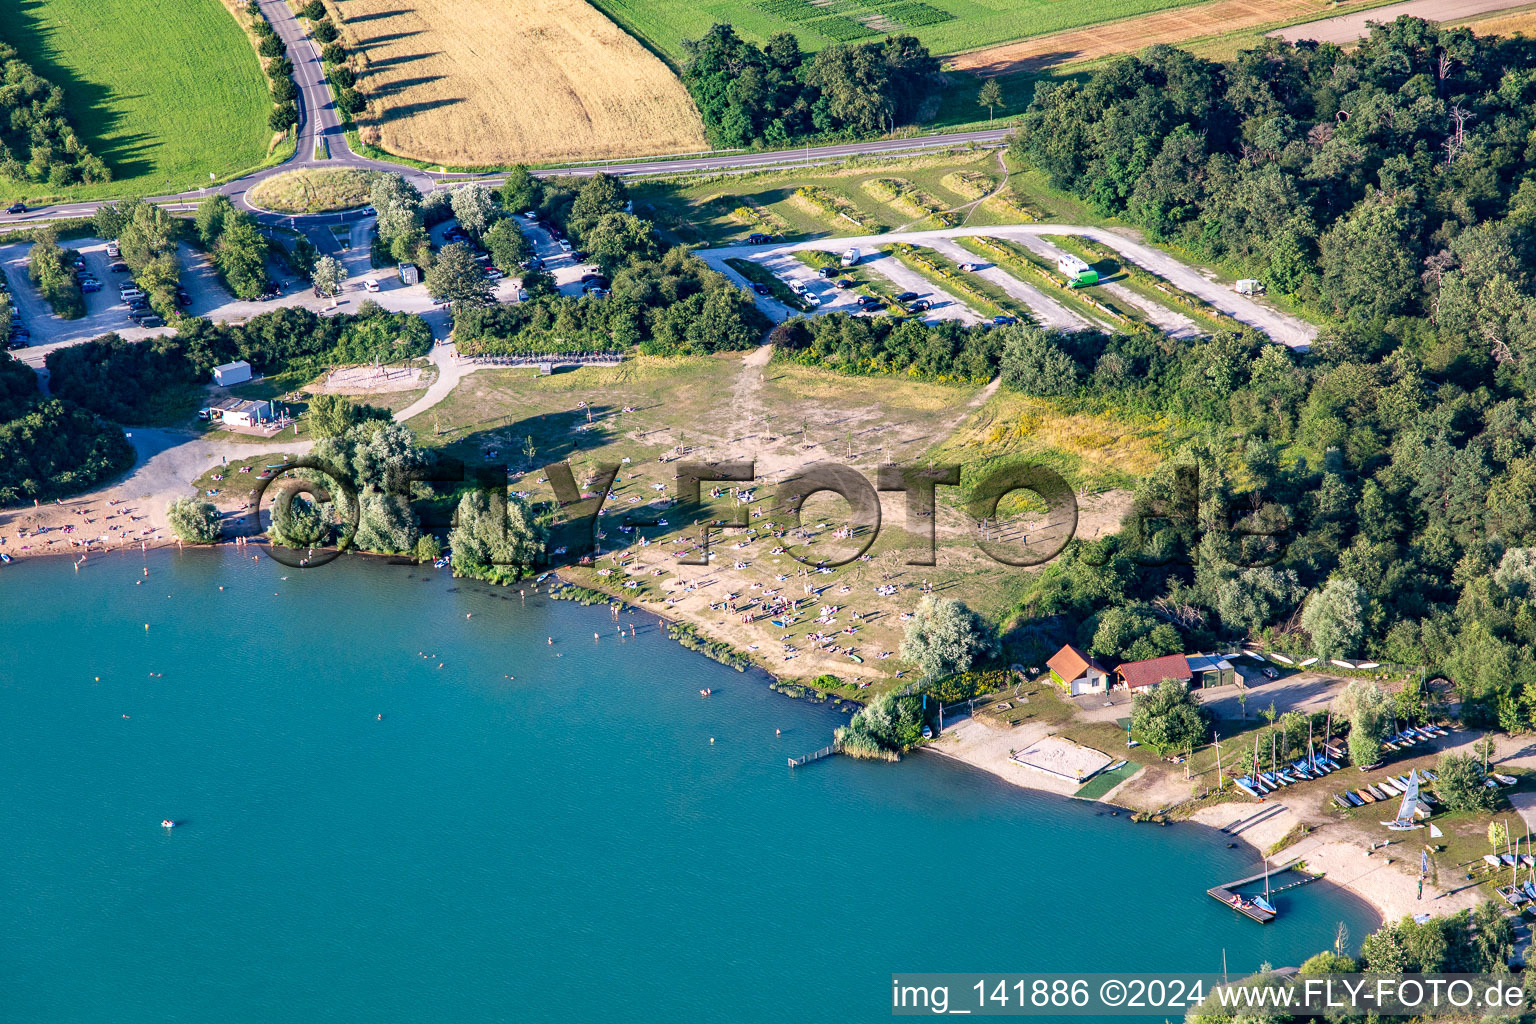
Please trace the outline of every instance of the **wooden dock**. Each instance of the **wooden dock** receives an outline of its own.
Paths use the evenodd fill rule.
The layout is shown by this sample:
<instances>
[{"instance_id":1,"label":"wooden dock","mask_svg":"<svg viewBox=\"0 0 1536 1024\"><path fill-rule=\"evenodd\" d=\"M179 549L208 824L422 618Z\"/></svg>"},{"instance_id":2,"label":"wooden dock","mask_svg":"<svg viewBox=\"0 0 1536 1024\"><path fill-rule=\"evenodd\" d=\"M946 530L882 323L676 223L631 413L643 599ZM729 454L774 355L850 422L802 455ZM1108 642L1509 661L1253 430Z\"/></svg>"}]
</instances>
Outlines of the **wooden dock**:
<instances>
[{"instance_id":1,"label":"wooden dock","mask_svg":"<svg viewBox=\"0 0 1536 1024\"><path fill-rule=\"evenodd\" d=\"M1207 893L1231 909L1261 924L1269 923L1277 916L1249 902L1243 901L1235 890L1263 880L1267 876L1263 872L1208 888ZM1270 891L1271 896L1315 881L1322 876L1301 872L1296 866L1302 862L1298 859L1268 873L1271 882ZM1300 875L1299 879L1277 886L1273 885L1274 876L1293 870Z\"/></svg>"},{"instance_id":2,"label":"wooden dock","mask_svg":"<svg viewBox=\"0 0 1536 1024\"><path fill-rule=\"evenodd\" d=\"M802 766L810 762L817 760L835 753L835 746L829 745L800 758L788 758L788 766L792 768Z\"/></svg>"}]
</instances>

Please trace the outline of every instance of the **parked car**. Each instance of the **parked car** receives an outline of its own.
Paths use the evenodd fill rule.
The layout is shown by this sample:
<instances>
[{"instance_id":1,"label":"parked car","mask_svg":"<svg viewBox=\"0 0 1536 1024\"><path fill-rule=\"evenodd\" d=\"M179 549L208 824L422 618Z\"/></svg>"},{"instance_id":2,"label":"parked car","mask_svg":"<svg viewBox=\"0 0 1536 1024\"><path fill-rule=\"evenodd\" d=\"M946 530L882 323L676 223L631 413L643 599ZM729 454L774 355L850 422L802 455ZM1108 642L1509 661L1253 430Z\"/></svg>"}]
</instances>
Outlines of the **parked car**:
<instances>
[{"instance_id":1,"label":"parked car","mask_svg":"<svg viewBox=\"0 0 1536 1024\"><path fill-rule=\"evenodd\" d=\"M376 212L375 208L371 206L364 206L359 212L364 216L375 216Z\"/></svg>"},{"instance_id":2,"label":"parked car","mask_svg":"<svg viewBox=\"0 0 1536 1024\"><path fill-rule=\"evenodd\" d=\"M765 296L770 293L770 289L765 284L758 282L752 284L753 291L760 295Z\"/></svg>"},{"instance_id":3,"label":"parked car","mask_svg":"<svg viewBox=\"0 0 1536 1024\"><path fill-rule=\"evenodd\" d=\"M110 264L108 268L109 272L116 274L127 273L130 269L125 262L118 261Z\"/></svg>"},{"instance_id":4,"label":"parked car","mask_svg":"<svg viewBox=\"0 0 1536 1024\"><path fill-rule=\"evenodd\" d=\"M917 292L908 291L897 296L896 300L898 303L905 304L916 300L919 296Z\"/></svg>"},{"instance_id":5,"label":"parked car","mask_svg":"<svg viewBox=\"0 0 1536 1024\"><path fill-rule=\"evenodd\" d=\"M178 287L176 291L176 298L178 305L185 307L191 306L192 302L192 297L184 288Z\"/></svg>"},{"instance_id":6,"label":"parked car","mask_svg":"<svg viewBox=\"0 0 1536 1024\"><path fill-rule=\"evenodd\" d=\"M820 277L825 278L834 278L838 273L840 268L829 266L819 267L817 272Z\"/></svg>"},{"instance_id":7,"label":"parked car","mask_svg":"<svg viewBox=\"0 0 1536 1024\"><path fill-rule=\"evenodd\" d=\"M564 253L571 253L573 248L570 242L564 239L559 239L558 244Z\"/></svg>"},{"instance_id":8,"label":"parked car","mask_svg":"<svg viewBox=\"0 0 1536 1024\"><path fill-rule=\"evenodd\" d=\"M1261 670L1264 676L1269 679L1274 679L1278 678L1278 671L1273 668L1266 667Z\"/></svg>"},{"instance_id":9,"label":"parked car","mask_svg":"<svg viewBox=\"0 0 1536 1024\"><path fill-rule=\"evenodd\" d=\"M912 312L918 312L931 310L932 304L930 300L923 298L919 298L908 304L906 308Z\"/></svg>"},{"instance_id":10,"label":"parked car","mask_svg":"<svg viewBox=\"0 0 1536 1024\"><path fill-rule=\"evenodd\" d=\"M979 269L979 265L974 263L967 262L959 264L958 269L965 272L973 272Z\"/></svg>"},{"instance_id":11,"label":"parked car","mask_svg":"<svg viewBox=\"0 0 1536 1024\"><path fill-rule=\"evenodd\" d=\"M165 321L157 315L152 314L143 318L139 321L139 326L146 328L156 328L165 326Z\"/></svg>"},{"instance_id":12,"label":"parked car","mask_svg":"<svg viewBox=\"0 0 1536 1024\"><path fill-rule=\"evenodd\" d=\"M101 286L100 282L93 279L83 279L80 283L80 288L83 293L93 293L101 290Z\"/></svg>"},{"instance_id":13,"label":"parked car","mask_svg":"<svg viewBox=\"0 0 1536 1024\"><path fill-rule=\"evenodd\" d=\"M748 235L745 240L745 244L750 245L757 245L766 243L769 239L766 235L759 233L753 233Z\"/></svg>"},{"instance_id":14,"label":"parked car","mask_svg":"<svg viewBox=\"0 0 1536 1024\"><path fill-rule=\"evenodd\" d=\"M596 273L587 273L582 275L580 279L582 283L585 283L593 281L604 281L603 275Z\"/></svg>"},{"instance_id":15,"label":"parked car","mask_svg":"<svg viewBox=\"0 0 1536 1024\"><path fill-rule=\"evenodd\" d=\"M365 290L371 293L376 293L380 291L380 285L378 280L370 278L365 280L363 283Z\"/></svg>"},{"instance_id":16,"label":"parked car","mask_svg":"<svg viewBox=\"0 0 1536 1024\"><path fill-rule=\"evenodd\" d=\"M145 293L136 288L126 288L120 289L120 297L124 302L134 299L143 297Z\"/></svg>"},{"instance_id":17,"label":"parked car","mask_svg":"<svg viewBox=\"0 0 1536 1024\"><path fill-rule=\"evenodd\" d=\"M111 259L116 260L120 258L121 254L120 247L118 243L114 241L108 243L106 247L107 256Z\"/></svg>"},{"instance_id":18,"label":"parked car","mask_svg":"<svg viewBox=\"0 0 1536 1024\"><path fill-rule=\"evenodd\" d=\"M8 208L7 212L11 214L18 214L26 212L27 209L24 204L20 202L16 202Z\"/></svg>"},{"instance_id":19,"label":"parked car","mask_svg":"<svg viewBox=\"0 0 1536 1024\"><path fill-rule=\"evenodd\" d=\"M858 300L858 304L866 309L885 304L882 299L876 296L868 295L863 295Z\"/></svg>"},{"instance_id":20,"label":"parked car","mask_svg":"<svg viewBox=\"0 0 1536 1024\"><path fill-rule=\"evenodd\" d=\"M998 326L1013 325L1018 323L1018 319L1012 316L1000 315L992 318L991 323Z\"/></svg>"},{"instance_id":21,"label":"parked car","mask_svg":"<svg viewBox=\"0 0 1536 1024\"><path fill-rule=\"evenodd\" d=\"M491 280L499 280L505 276L502 271L497 268L492 266L487 266L483 271L484 276Z\"/></svg>"},{"instance_id":22,"label":"parked car","mask_svg":"<svg viewBox=\"0 0 1536 1024\"><path fill-rule=\"evenodd\" d=\"M854 287L854 281L847 279L840 279L835 282L835 287L839 290L847 290Z\"/></svg>"},{"instance_id":23,"label":"parked car","mask_svg":"<svg viewBox=\"0 0 1536 1024\"><path fill-rule=\"evenodd\" d=\"M589 253L579 250L572 250L571 255L572 259L578 262L585 262L588 258Z\"/></svg>"}]
</instances>

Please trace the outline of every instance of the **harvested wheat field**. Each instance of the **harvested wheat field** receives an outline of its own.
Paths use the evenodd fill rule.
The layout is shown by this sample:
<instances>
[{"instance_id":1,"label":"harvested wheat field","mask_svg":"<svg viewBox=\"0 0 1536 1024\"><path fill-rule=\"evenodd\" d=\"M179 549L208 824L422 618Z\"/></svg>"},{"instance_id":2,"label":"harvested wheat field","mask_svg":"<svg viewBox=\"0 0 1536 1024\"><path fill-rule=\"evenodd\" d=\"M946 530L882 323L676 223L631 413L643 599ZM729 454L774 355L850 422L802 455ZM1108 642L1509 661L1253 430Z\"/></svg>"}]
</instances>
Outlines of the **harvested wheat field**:
<instances>
[{"instance_id":1,"label":"harvested wheat field","mask_svg":"<svg viewBox=\"0 0 1536 1024\"><path fill-rule=\"evenodd\" d=\"M1048 68L1134 52L1158 43L1175 44L1218 34L1285 24L1371 6L1376 0L1330 3L1325 0L1213 0L1207 3L1138 16L1087 28L1074 29L947 57L946 66L985 77L1044 70Z\"/></svg>"},{"instance_id":2,"label":"harvested wheat field","mask_svg":"<svg viewBox=\"0 0 1536 1024\"><path fill-rule=\"evenodd\" d=\"M378 128L377 143L389 152L414 159L459 166L480 166L677 153L708 149L700 119L683 85L663 62L583 0L410 0L337 0L349 48L360 54L361 84L369 99L369 123Z\"/></svg>"}]
</instances>

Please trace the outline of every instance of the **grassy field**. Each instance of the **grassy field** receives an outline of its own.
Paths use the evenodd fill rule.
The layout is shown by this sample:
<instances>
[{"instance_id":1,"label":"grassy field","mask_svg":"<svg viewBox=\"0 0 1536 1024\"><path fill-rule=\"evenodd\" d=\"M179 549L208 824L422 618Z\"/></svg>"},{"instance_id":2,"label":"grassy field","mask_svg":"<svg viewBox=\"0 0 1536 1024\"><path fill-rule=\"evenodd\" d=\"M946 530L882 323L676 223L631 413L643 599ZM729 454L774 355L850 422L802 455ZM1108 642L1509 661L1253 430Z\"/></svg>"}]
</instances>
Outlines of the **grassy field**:
<instances>
[{"instance_id":1,"label":"grassy field","mask_svg":"<svg viewBox=\"0 0 1536 1024\"><path fill-rule=\"evenodd\" d=\"M65 90L70 119L92 150L107 162L115 179L108 184L61 189L0 179L0 199L59 197L114 197L206 187L210 171L222 178L262 163L271 134L266 121L271 108L265 77L243 31L217 0L14 0L0 14L0 34L39 73Z\"/></svg>"},{"instance_id":2,"label":"grassy field","mask_svg":"<svg viewBox=\"0 0 1536 1024\"><path fill-rule=\"evenodd\" d=\"M617 368L590 368L541 377L528 372L483 370L467 376L443 403L409 422L424 443L445 449L471 463L506 461L515 473L512 487L546 499L551 493L535 468L567 458L581 481L594 463L625 460L608 507L606 551L634 543L616 530L625 514L663 515L654 503L672 491L676 466L658 463L658 457L699 460L753 458L760 481L778 481L799 466L822 460L851 465L870 478L882 461L913 462L966 416L967 406L984 398L982 390L891 378L876 382L778 362L747 364L739 354L677 359L636 358ZM680 600L680 616L703 625L709 635L730 640L780 675L807 677L833 670L847 681L843 694L870 696L853 685L860 677L884 686L902 664L878 655L896 648L904 625L899 616L914 604L922 582L996 617L1014 603L1028 575L991 562L976 551L959 517L945 513L940 524L938 565L911 569L906 564L919 540L907 530L900 495L887 496L886 520L865 562L857 561L816 579L836 601L865 613L856 639L866 662L819 664L807 656L785 663L777 650L785 632L800 642L817 626L810 617L784 632L765 622L746 626L706 608L722 592L788 587L799 594L800 583L779 579L802 568L762 536L738 550L738 534L718 541L728 584ZM694 531L674 513L671 526L645 529L649 545L629 547L648 568L627 578L607 556L588 568L571 568L568 575L579 583L652 606L682 569L671 561L669 542ZM818 494L807 501L803 519L808 527L827 524L809 550L827 554L841 543L828 535L848 514L842 498ZM765 482L757 527L774 520L771 483ZM881 580L901 589L897 596L878 597L871 592ZM729 563L739 557L751 567L731 573Z\"/></svg>"},{"instance_id":3,"label":"grassy field","mask_svg":"<svg viewBox=\"0 0 1536 1024\"><path fill-rule=\"evenodd\" d=\"M839 0L813 3L809 0L701 0L684 4L675 0L594 0L598 8L676 63L683 61L682 39L697 39L712 22L732 23L741 35L759 42L776 32L794 32L805 51L816 51L835 43L879 38L889 32L905 32L916 36L937 54L953 53L1119 18L1126 18L1180 6L1182 0L1108 0L1095 4L1070 4L1046 0Z\"/></svg>"},{"instance_id":4,"label":"grassy field","mask_svg":"<svg viewBox=\"0 0 1536 1024\"><path fill-rule=\"evenodd\" d=\"M369 194L369 172L354 170L304 170L284 173L262 181L250 190L248 198L252 204L266 210L285 213L315 213L350 209L366 205Z\"/></svg>"},{"instance_id":5,"label":"grassy field","mask_svg":"<svg viewBox=\"0 0 1536 1024\"><path fill-rule=\"evenodd\" d=\"M371 109L358 122L369 137L376 127L383 150L418 160L461 166L484 166L702 151L708 149L697 113L685 89L663 62L583 0L530 0L512 13L498 0L421 0L408 6L390 0L336 0Z\"/></svg>"}]
</instances>

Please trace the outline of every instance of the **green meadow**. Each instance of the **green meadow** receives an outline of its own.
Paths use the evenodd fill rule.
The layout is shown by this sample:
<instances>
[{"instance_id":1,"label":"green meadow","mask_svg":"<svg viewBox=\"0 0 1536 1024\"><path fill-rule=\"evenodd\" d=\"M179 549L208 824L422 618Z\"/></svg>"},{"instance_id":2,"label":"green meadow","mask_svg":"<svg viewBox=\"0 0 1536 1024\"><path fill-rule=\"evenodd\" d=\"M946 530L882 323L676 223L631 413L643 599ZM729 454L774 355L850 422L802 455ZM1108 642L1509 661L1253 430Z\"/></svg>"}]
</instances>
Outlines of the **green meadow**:
<instances>
[{"instance_id":1,"label":"green meadow","mask_svg":"<svg viewBox=\"0 0 1536 1024\"><path fill-rule=\"evenodd\" d=\"M110 166L114 180L104 185L79 185L64 189L0 179L0 199L112 197L160 193L207 186L210 171L222 179L262 163L271 134L266 121L271 108L265 76L245 32L219 0L6 0L0 22L0 38L18 49L23 60L65 92L69 118L88 146Z\"/></svg>"},{"instance_id":2,"label":"green meadow","mask_svg":"<svg viewBox=\"0 0 1536 1024\"><path fill-rule=\"evenodd\" d=\"M686 0L592 0L599 9L677 66L685 59L681 40L699 38L712 23L730 23L745 37L761 43L776 32L793 32L808 53L836 43L874 39L896 31L915 35L937 54L961 52L1042 34L1181 6L1193 0L1106 0L1088 5L1060 0Z\"/></svg>"}]
</instances>

